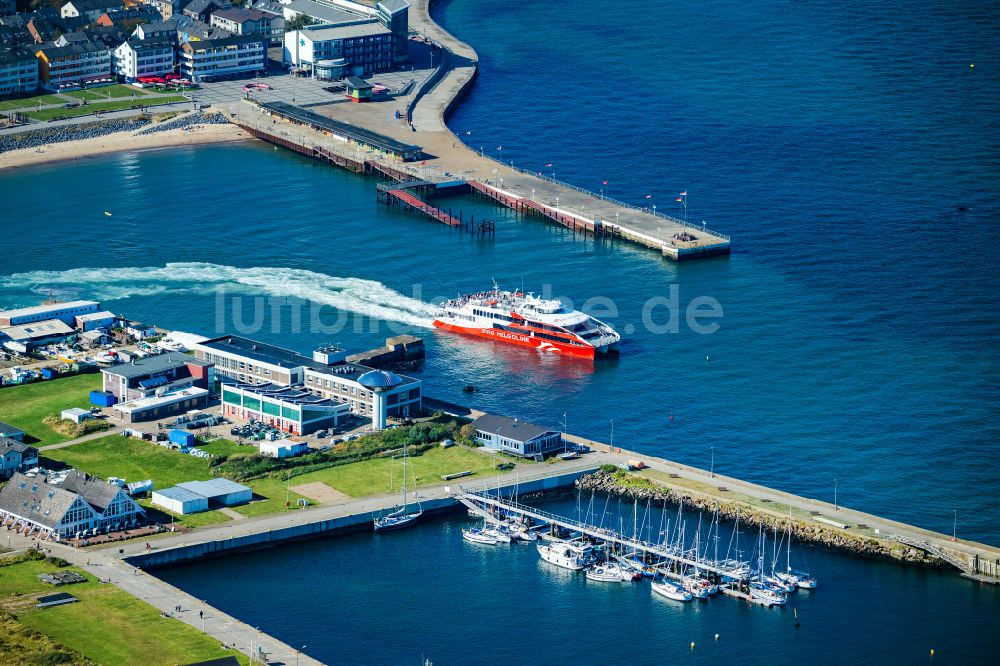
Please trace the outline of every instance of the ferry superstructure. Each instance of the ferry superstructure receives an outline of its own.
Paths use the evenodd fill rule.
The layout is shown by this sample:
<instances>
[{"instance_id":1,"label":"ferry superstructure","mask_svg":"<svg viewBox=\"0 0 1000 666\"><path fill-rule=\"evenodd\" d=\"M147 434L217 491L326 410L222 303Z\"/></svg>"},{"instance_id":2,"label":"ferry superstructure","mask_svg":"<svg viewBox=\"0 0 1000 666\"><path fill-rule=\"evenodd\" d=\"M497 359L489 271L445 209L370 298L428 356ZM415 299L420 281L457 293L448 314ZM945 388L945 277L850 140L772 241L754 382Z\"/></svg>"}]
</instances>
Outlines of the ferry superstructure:
<instances>
[{"instance_id":1,"label":"ferry superstructure","mask_svg":"<svg viewBox=\"0 0 1000 666\"><path fill-rule=\"evenodd\" d=\"M504 291L495 286L493 290L463 296L445 302L434 322L435 326L445 330L482 337L574 357L593 358L597 355L617 352L621 337L610 326L582 312L566 307L557 299L546 300L529 293Z\"/></svg>"}]
</instances>

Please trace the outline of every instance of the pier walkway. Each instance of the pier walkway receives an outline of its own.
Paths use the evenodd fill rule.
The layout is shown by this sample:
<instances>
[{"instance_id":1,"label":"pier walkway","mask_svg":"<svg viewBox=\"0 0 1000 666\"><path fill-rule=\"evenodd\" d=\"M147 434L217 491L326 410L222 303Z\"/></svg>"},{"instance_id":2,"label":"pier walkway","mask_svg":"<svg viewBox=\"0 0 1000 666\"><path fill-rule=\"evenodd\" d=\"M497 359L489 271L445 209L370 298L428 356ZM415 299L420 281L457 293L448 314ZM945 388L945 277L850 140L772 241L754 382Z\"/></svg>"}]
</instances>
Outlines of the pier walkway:
<instances>
[{"instance_id":1,"label":"pier walkway","mask_svg":"<svg viewBox=\"0 0 1000 666\"><path fill-rule=\"evenodd\" d=\"M589 537L593 540L616 544L630 550L646 553L660 559L691 567L723 577L742 579L749 577L749 564L739 562L719 562L694 555L689 557L690 551L681 551L658 544L635 539L610 530L540 510L514 501L501 498L480 492L471 492L460 490L453 494L456 501L460 502L474 512L491 521L496 521L495 514L500 512L521 517L529 517L536 521L550 525L557 525L562 528Z\"/></svg>"}]
</instances>

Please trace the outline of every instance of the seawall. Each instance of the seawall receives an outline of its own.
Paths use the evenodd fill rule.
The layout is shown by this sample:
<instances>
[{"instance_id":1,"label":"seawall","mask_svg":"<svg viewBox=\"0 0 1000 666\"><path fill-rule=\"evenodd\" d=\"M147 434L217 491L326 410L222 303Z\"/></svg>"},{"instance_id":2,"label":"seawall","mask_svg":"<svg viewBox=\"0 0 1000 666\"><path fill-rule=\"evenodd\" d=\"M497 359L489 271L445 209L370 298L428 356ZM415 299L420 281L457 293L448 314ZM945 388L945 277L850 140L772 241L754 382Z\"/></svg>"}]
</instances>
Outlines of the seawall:
<instances>
[{"instance_id":1,"label":"seawall","mask_svg":"<svg viewBox=\"0 0 1000 666\"><path fill-rule=\"evenodd\" d=\"M154 550L125 554L124 561L143 570L166 567L204 559L277 546L286 543L359 531L371 530L374 518L386 511L398 498L382 498L378 508L369 508L372 503L362 500L334 507L328 507L297 513L292 517L278 516L285 519L285 525L274 525L267 521L260 521L258 529L251 529L242 534L222 528L169 537L169 541L160 540ZM521 495L544 493L573 487L582 474L595 469L591 464L573 471L525 480L512 480L509 474L500 485L500 492L510 494L516 488ZM423 510L430 514L454 511L463 507L449 496L452 486L440 486L421 491L420 501ZM490 486L489 482L478 482L465 487L480 490L488 487L495 492L496 485ZM211 533L215 532L215 537L189 542L182 541ZM457 489L459 484L457 479L453 487ZM333 510L336 515L324 515Z\"/></svg>"}]
</instances>

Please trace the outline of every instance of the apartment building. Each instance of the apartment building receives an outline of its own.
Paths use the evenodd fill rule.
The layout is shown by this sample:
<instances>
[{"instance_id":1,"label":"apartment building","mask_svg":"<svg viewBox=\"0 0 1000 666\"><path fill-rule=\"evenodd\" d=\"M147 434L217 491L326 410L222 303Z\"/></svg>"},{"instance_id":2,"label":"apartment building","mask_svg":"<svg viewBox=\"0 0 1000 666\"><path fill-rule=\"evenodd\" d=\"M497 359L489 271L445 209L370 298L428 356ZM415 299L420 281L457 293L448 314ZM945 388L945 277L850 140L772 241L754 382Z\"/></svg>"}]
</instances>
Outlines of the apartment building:
<instances>
[{"instance_id":1,"label":"apartment building","mask_svg":"<svg viewBox=\"0 0 1000 666\"><path fill-rule=\"evenodd\" d=\"M266 65L267 39L259 36L235 36L224 38L193 41L182 44L179 50L179 68L182 75L196 83L252 76L265 71Z\"/></svg>"},{"instance_id":2,"label":"apartment building","mask_svg":"<svg viewBox=\"0 0 1000 666\"><path fill-rule=\"evenodd\" d=\"M175 61L175 51L176 39L166 38L144 40L134 39L125 42L113 51L114 73L128 81L132 82L143 76L160 76L164 74L173 72Z\"/></svg>"},{"instance_id":3,"label":"apartment building","mask_svg":"<svg viewBox=\"0 0 1000 666\"><path fill-rule=\"evenodd\" d=\"M49 90L56 91L79 88L86 82L95 81L105 81L111 77L111 53L107 48L88 42L82 42L63 47L48 47L40 49L36 54L39 62L39 80L41 85Z\"/></svg>"},{"instance_id":4,"label":"apartment building","mask_svg":"<svg viewBox=\"0 0 1000 666\"><path fill-rule=\"evenodd\" d=\"M29 50L21 46L8 49L0 49L0 97L22 95L34 93L38 87L38 71L39 67L37 57Z\"/></svg>"}]
</instances>

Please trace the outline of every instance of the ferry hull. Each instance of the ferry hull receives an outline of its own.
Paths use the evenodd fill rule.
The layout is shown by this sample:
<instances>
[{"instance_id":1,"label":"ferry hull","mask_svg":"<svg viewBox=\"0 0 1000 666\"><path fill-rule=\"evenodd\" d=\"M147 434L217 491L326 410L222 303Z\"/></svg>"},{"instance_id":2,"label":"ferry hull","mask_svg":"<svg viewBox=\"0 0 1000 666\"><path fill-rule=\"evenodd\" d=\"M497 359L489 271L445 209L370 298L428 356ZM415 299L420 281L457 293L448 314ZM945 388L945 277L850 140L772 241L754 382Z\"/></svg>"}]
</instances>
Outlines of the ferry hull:
<instances>
[{"instance_id":1,"label":"ferry hull","mask_svg":"<svg viewBox=\"0 0 1000 666\"><path fill-rule=\"evenodd\" d=\"M542 351L556 353L566 356L594 359L597 351L595 347L569 345L502 330L473 327L465 327L447 323L440 320L434 320L434 326L443 330L478 337L484 338L515 345L538 349Z\"/></svg>"}]
</instances>

